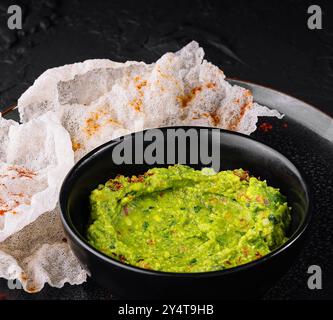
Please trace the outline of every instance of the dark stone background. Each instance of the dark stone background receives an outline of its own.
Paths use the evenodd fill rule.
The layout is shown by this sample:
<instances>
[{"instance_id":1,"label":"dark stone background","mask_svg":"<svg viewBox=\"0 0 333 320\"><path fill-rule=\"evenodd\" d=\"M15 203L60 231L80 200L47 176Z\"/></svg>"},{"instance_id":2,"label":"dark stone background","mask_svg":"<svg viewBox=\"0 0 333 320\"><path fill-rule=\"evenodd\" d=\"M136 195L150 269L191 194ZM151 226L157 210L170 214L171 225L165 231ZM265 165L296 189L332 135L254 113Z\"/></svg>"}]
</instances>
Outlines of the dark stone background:
<instances>
[{"instance_id":1,"label":"dark stone background","mask_svg":"<svg viewBox=\"0 0 333 320\"><path fill-rule=\"evenodd\" d=\"M197 40L206 51L206 58L223 69L227 76L244 80L248 80L280 90L307 101L332 116L333 112L333 1L321 1L294 0L286 1L242 1L238 0L210 1L193 0L189 1L88 1L69 0L15 1L0 0L0 111L15 103L17 98L32 84L35 78L48 68L92 58L108 58L119 61L134 60L154 61L167 51L175 51L191 40ZM0 281L0 298L45 299L106 299L112 297L110 292L100 288L91 281L81 286L72 287L67 285L62 289L47 288L37 295L29 295L17 290L8 290L4 281ZM299 274L307 272L296 268L294 272L289 272L286 278L266 294L265 299L300 299L333 298L333 287L315 292L308 290L304 281L299 279ZM6 25L8 16L6 12L8 5L13 3L21 5L24 10L23 31L9 31ZM323 30L313 30L307 29L307 7L312 4L320 4L323 11ZM328 270L324 276L332 284L333 270Z\"/></svg>"},{"instance_id":2,"label":"dark stone background","mask_svg":"<svg viewBox=\"0 0 333 320\"><path fill-rule=\"evenodd\" d=\"M198 40L206 52L206 58L222 68L227 76L255 82L284 91L315 105L328 113L333 114L333 8L332 1L311 1L303 0L281 1L242 1L238 0L206 1L195 0L187 1L109 1L95 0L91 1L65 0L16 1L0 0L0 109L12 104L33 82L35 78L48 68L91 58L110 58L118 61L135 60L154 61L167 51L177 50L192 39ZM6 12L9 3L22 4L24 11L23 30L17 32L8 30L6 25L8 16ZM310 4L321 4L323 12L323 30L308 30L307 25L307 9Z\"/></svg>"}]
</instances>

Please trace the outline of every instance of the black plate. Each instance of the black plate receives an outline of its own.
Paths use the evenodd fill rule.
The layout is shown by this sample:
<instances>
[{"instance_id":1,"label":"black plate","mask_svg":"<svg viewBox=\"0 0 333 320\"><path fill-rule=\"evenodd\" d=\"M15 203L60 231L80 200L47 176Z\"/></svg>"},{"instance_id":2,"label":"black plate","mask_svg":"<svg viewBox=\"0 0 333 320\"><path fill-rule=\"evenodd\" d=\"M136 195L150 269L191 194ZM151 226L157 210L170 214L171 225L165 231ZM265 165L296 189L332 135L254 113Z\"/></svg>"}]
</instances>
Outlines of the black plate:
<instances>
[{"instance_id":1,"label":"black plate","mask_svg":"<svg viewBox=\"0 0 333 320\"><path fill-rule=\"evenodd\" d=\"M270 118L261 118L259 122L259 128L252 136L279 151L289 158L296 166L302 168L309 185L313 192L313 217L309 226L309 230L303 248L291 267L280 280L273 285L262 297L266 299L305 298L315 298L333 296L333 247L332 243L333 229L333 218L331 201L333 192L332 182L333 172L333 148L332 141L333 119L311 106L299 100L274 90L250 83L232 80L233 82L251 89L257 102L279 110L287 115L281 120ZM0 281L0 291L5 291L8 299L22 298L27 299L57 299L61 298L78 299L108 299L112 297L112 292L99 287L89 279L85 284L78 286L65 285L64 289L58 289L46 287L41 293L30 295L18 290L14 291L8 290L5 281ZM323 271L323 290L311 290L306 286L309 275L307 271L310 265L320 265ZM5 115L17 120L17 113L11 112Z\"/></svg>"}]
</instances>

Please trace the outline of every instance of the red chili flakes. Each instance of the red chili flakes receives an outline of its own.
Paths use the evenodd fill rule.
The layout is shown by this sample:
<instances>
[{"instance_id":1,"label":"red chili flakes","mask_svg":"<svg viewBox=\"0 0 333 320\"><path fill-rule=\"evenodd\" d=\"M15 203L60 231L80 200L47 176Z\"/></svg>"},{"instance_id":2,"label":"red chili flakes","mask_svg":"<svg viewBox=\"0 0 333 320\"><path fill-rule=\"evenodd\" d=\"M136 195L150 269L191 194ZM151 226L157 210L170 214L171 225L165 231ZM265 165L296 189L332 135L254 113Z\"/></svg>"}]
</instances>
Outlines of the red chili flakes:
<instances>
[{"instance_id":1,"label":"red chili flakes","mask_svg":"<svg viewBox=\"0 0 333 320\"><path fill-rule=\"evenodd\" d=\"M144 180L144 176L143 175L139 175L138 178L138 182L143 182Z\"/></svg>"},{"instance_id":2,"label":"red chili flakes","mask_svg":"<svg viewBox=\"0 0 333 320\"><path fill-rule=\"evenodd\" d=\"M122 183L121 183L117 181L113 181L113 185L115 190L118 190L122 188L123 187Z\"/></svg>"},{"instance_id":3,"label":"red chili flakes","mask_svg":"<svg viewBox=\"0 0 333 320\"><path fill-rule=\"evenodd\" d=\"M72 139L72 148L74 152L80 149L81 149L82 146L81 143L78 142L74 139Z\"/></svg>"},{"instance_id":4,"label":"red chili flakes","mask_svg":"<svg viewBox=\"0 0 333 320\"><path fill-rule=\"evenodd\" d=\"M124 263L126 260L125 256L123 255L119 255L119 260Z\"/></svg>"},{"instance_id":5,"label":"red chili flakes","mask_svg":"<svg viewBox=\"0 0 333 320\"><path fill-rule=\"evenodd\" d=\"M261 258L263 256L258 252L256 252L255 255L257 259Z\"/></svg>"},{"instance_id":6,"label":"red chili flakes","mask_svg":"<svg viewBox=\"0 0 333 320\"><path fill-rule=\"evenodd\" d=\"M259 130L263 131L264 132L269 132L271 129L272 131L273 125L267 122L263 122L263 123L259 125Z\"/></svg>"},{"instance_id":7,"label":"red chili flakes","mask_svg":"<svg viewBox=\"0 0 333 320\"><path fill-rule=\"evenodd\" d=\"M25 195L24 194L20 192L21 193L15 193L9 192L10 195L18 197L24 197Z\"/></svg>"},{"instance_id":8,"label":"red chili flakes","mask_svg":"<svg viewBox=\"0 0 333 320\"><path fill-rule=\"evenodd\" d=\"M8 203L6 203L1 197L0 200L0 216L2 216L7 213L10 212L12 214L17 214L17 212L13 210L15 208L20 205L20 202L16 200L13 200L14 203L15 204L10 207ZM29 204L26 200L24 203Z\"/></svg>"},{"instance_id":9,"label":"red chili flakes","mask_svg":"<svg viewBox=\"0 0 333 320\"><path fill-rule=\"evenodd\" d=\"M108 188L112 190L112 191L116 191L122 188L123 186L123 184L115 179L110 179L108 182Z\"/></svg>"},{"instance_id":10,"label":"red chili flakes","mask_svg":"<svg viewBox=\"0 0 333 320\"><path fill-rule=\"evenodd\" d=\"M67 241L67 238L63 237L65 238L62 238L62 242L67 243L68 239Z\"/></svg>"},{"instance_id":11,"label":"red chili flakes","mask_svg":"<svg viewBox=\"0 0 333 320\"><path fill-rule=\"evenodd\" d=\"M250 177L249 172L247 171L240 172L236 170L232 172L234 173L234 175L238 176L240 179L240 181L249 181Z\"/></svg>"},{"instance_id":12,"label":"red chili flakes","mask_svg":"<svg viewBox=\"0 0 333 320\"><path fill-rule=\"evenodd\" d=\"M214 126L217 126L220 121L220 117L215 113L211 113L210 116L211 119Z\"/></svg>"},{"instance_id":13,"label":"red chili flakes","mask_svg":"<svg viewBox=\"0 0 333 320\"><path fill-rule=\"evenodd\" d=\"M142 88L146 86L147 85L147 81L145 80L141 81L140 83L136 84L136 87L139 91L143 89Z\"/></svg>"},{"instance_id":14,"label":"red chili flakes","mask_svg":"<svg viewBox=\"0 0 333 320\"><path fill-rule=\"evenodd\" d=\"M26 282L28 279L26 274L22 272L21 275L21 277L20 277L23 282Z\"/></svg>"},{"instance_id":15,"label":"red chili flakes","mask_svg":"<svg viewBox=\"0 0 333 320\"><path fill-rule=\"evenodd\" d=\"M35 172L29 169L23 167L11 166L7 169L11 171L16 171L19 177L33 178L36 174Z\"/></svg>"},{"instance_id":16,"label":"red chili flakes","mask_svg":"<svg viewBox=\"0 0 333 320\"><path fill-rule=\"evenodd\" d=\"M134 77L135 86L138 91L138 97L136 97L128 104L132 107L138 112L140 112L143 104L143 99L144 93L143 89L146 85L147 87L147 80L144 80L140 81L140 77L139 76L135 76L137 77Z\"/></svg>"},{"instance_id":17,"label":"red chili flakes","mask_svg":"<svg viewBox=\"0 0 333 320\"><path fill-rule=\"evenodd\" d=\"M209 89L215 89L216 87L216 83L210 82L206 84L206 87Z\"/></svg>"},{"instance_id":18,"label":"red chili flakes","mask_svg":"<svg viewBox=\"0 0 333 320\"><path fill-rule=\"evenodd\" d=\"M155 243L155 241L153 239L149 239L147 242L148 245L154 245Z\"/></svg>"},{"instance_id":19,"label":"red chili flakes","mask_svg":"<svg viewBox=\"0 0 333 320\"><path fill-rule=\"evenodd\" d=\"M128 182L133 183L137 182L137 177L135 176L131 176L133 177L128 177Z\"/></svg>"},{"instance_id":20,"label":"red chili flakes","mask_svg":"<svg viewBox=\"0 0 333 320\"><path fill-rule=\"evenodd\" d=\"M215 89L216 85L215 83L210 82L202 86L198 86L191 89L189 94L181 96L178 96L177 99L182 108L183 108L187 107L190 102L195 98L195 96L205 88L210 89Z\"/></svg>"},{"instance_id":21,"label":"red chili flakes","mask_svg":"<svg viewBox=\"0 0 333 320\"><path fill-rule=\"evenodd\" d=\"M118 182L116 182L115 185L116 190L118 190L122 188L123 187L122 183Z\"/></svg>"},{"instance_id":22,"label":"red chili flakes","mask_svg":"<svg viewBox=\"0 0 333 320\"><path fill-rule=\"evenodd\" d=\"M84 130L88 137L90 137L96 133L100 128L99 120L101 115L100 112L96 111L98 112L91 112L88 119L87 118L85 122L85 126Z\"/></svg>"},{"instance_id":23,"label":"red chili flakes","mask_svg":"<svg viewBox=\"0 0 333 320\"><path fill-rule=\"evenodd\" d=\"M134 176L128 178L128 182L132 183L143 182L145 177L145 175L139 175L138 177L134 175Z\"/></svg>"},{"instance_id":24,"label":"red chili flakes","mask_svg":"<svg viewBox=\"0 0 333 320\"><path fill-rule=\"evenodd\" d=\"M7 212L10 210L10 209L7 203L1 198L0 199L0 216L2 216Z\"/></svg>"},{"instance_id":25,"label":"red chili flakes","mask_svg":"<svg viewBox=\"0 0 333 320\"><path fill-rule=\"evenodd\" d=\"M119 123L115 120L109 117L108 113L102 108L100 108L97 110L89 113L89 117L85 120L85 124L82 129L85 133L88 138L92 137L94 135L103 127L110 124L114 125L118 125ZM82 145L74 140L72 140L72 147L74 151L76 151L82 147Z\"/></svg>"},{"instance_id":26,"label":"red chili flakes","mask_svg":"<svg viewBox=\"0 0 333 320\"><path fill-rule=\"evenodd\" d=\"M235 131L237 128L247 110L251 108L253 104L252 99L252 94L250 90L246 90L244 94L244 103L240 106L240 110L238 116L235 117L231 122L228 127L229 130L231 130ZM238 102L235 103L240 103L240 99L237 99Z\"/></svg>"},{"instance_id":27,"label":"red chili flakes","mask_svg":"<svg viewBox=\"0 0 333 320\"><path fill-rule=\"evenodd\" d=\"M193 90L192 88L190 92L191 96L195 96L196 94L202 91L202 86L197 86L199 87L194 87Z\"/></svg>"},{"instance_id":28,"label":"red chili flakes","mask_svg":"<svg viewBox=\"0 0 333 320\"><path fill-rule=\"evenodd\" d=\"M140 112L141 110L141 106L142 108L143 103L142 99L138 98L133 99L130 103L129 103L131 107L133 107L136 111Z\"/></svg>"},{"instance_id":29,"label":"red chili flakes","mask_svg":"<svg viewBox=\"0 0 333 320\"><path fill-rule=\"evenodd\" d=\"M191 102L194 97L191 93L190 95L178 96L177 99L182 108L188 107L186 106Z\"/></svg>"}]
</instances>

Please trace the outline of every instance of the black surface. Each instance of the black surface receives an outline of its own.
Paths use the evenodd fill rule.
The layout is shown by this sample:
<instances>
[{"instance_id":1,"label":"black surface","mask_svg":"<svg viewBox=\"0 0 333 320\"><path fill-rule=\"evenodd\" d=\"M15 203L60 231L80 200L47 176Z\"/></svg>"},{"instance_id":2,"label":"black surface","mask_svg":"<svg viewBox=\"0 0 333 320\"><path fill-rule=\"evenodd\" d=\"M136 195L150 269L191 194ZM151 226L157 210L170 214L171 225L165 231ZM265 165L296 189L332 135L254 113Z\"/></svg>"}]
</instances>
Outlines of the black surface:
<instances>
[{"instance_id":1,"label":"black surface","mask_svg":"<svg viewBox=\"0 0 333 320\"><path fill-rule=\"evenodd\" d=\"M228 76L252 81L273 87L308 101L333 116L333 10L331 1L315 1L324 9L323 30L310 31L307 27L307 7L314 2L301 0L287 1L209 1L168 1L161 5L161 1L43 1L17 1L25 4L23 32L10 32L5 26L7 1L0 1L0 109L13 103L38 75L48 68L91 58L109 58L120 61L132 59L150 62L155 60L166 51L179 49L182 45L193 39L199 41L206 51L206 58L222 68ZM266 133L258 131L253 135L283 152L299 166L303 166L312 183L315 200L315 215L310 227L310 232L302 253L289 271L263 298L270 299L303 299L333 298L333 219L331 202L332 198L333 154L331 145L286 118L283 122L273 121L273 130ZM35 295L29 295L17 290L13 291L8 290L5 282L0 281L0 289L7 298L39 299L110 298L111 293L89 282L81 286L66 286L61 290L48 288ZM323 290L309 290L306 285L308 276L306 270L310 264L319 264L323 270ZM287 129L281 125L288 121Z\"/></svg>"},{"instance_id":2,"label":"black surface","mask_svg":"<svg viewBox=\"0 0 333 320\"><path fill-rule=\"evenodd\" d=\"M270 86L303 99L333 115L333 1L315 1L323 9L323 30L309 30L307 26L307 7L314 2L310 0L274 1L255 0L249 1L233 0L211 1L190 0L176 1L114 1L42 0L38 1L26 0L2 0L0 6L0 103L1 109L15 102L21 93L32 84L35 78L48 68L92 58L110 58L118 61L135 60L154 61L167 51L176 50L191 40L197 40L205 49L207 59L221 67L228 76L251 81ZM7 3L24 3L24 16L23 31L9 31L6 25L6 15Z\"/></svg>"}]
</instances>

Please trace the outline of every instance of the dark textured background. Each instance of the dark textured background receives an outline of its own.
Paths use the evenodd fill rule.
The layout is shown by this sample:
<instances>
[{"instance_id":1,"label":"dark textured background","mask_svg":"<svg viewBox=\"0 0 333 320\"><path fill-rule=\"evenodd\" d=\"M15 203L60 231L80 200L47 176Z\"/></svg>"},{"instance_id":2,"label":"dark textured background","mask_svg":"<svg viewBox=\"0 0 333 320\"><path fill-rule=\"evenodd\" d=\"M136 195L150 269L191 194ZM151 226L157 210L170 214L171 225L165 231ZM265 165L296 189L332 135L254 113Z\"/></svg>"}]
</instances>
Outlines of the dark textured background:
<instances>
[{"instance_id":1,"label":"dark textured background","mask_svg":"<svg viewBox=\"0 0 333 320\"><path fill-rule=\"evenodd\" d=\"M0 111L13 104L19 96L32 84L35 78L48 68L91 58L108 58L119 61L134 60L154 61L167 51L177 50L192 39L197 40L206 51L206 58L222 68L227 76L255 82L275 88L307 101L332 116L333 112L333 8L332 1L308 1L304 0L282 1L230 1L148 1L79 1L73 0L13 1L24 8L23 31L9 31L6 26L8 5L14 2L1 0L0 5ZM325 225L326 216L322 216L314 227L316 245L312 244L290 271L264 298L268 299L303 298L308 299L333 298L333 280L332 257L328 251L332 249L332 230L327 230L327 226L332 226L332 219ZM111 298L111 292L100 288L90 281L84 285L72 287L67 285L61 290L48 288L35 295L28 295L18 290L7 290L5 281L0 281L0 298L49 299L55 298L68 299ZM322 149L315 155L310 153L316 141L309 135L303 154L298 156L302 161L312 157L308 162L316 165L309 169L309 174L319 172L323 177L330 159ZM320 291L309 291L306 286L306 269L309 262L325 264L324 283L328 284ZM310 31L307 27L307 9L310 4L320 4L323 11L323 30ZM320 189L321 194L325 192L327 201L332 197L330 192ZM270 144L269 134L264 140ZM290 156L295 156L291 147Z\"/></svg>"},{"instance_id":2,"label":"dark textured background","mask_svg":"<svg viewBox=\"0 0 333 320\"><path fill-rule=\"evenodd\" d=\"M256 82L276 88L306 100L333 115L333 10L332 1L308 1L304 0L284 1L243 1L237 0L211 1L187 0L179 1L80 1L76 0L58 1L49 0L35 1L13 1L24 4L24 22L22 31L12 33L6 26L7 19L6 9L12 1L0 0L0 108L13 104L23 91L30 86L35 78L48 68L91 58L108 58L123 62L129 59L151 62L167 51L177 50L192 39L197 40L205 49L207 59L222 67L228 76ZM323 29L310 31L307 27L307 7L315 2L321 4L323 12Z\"/></svg>"}]
</instances>

